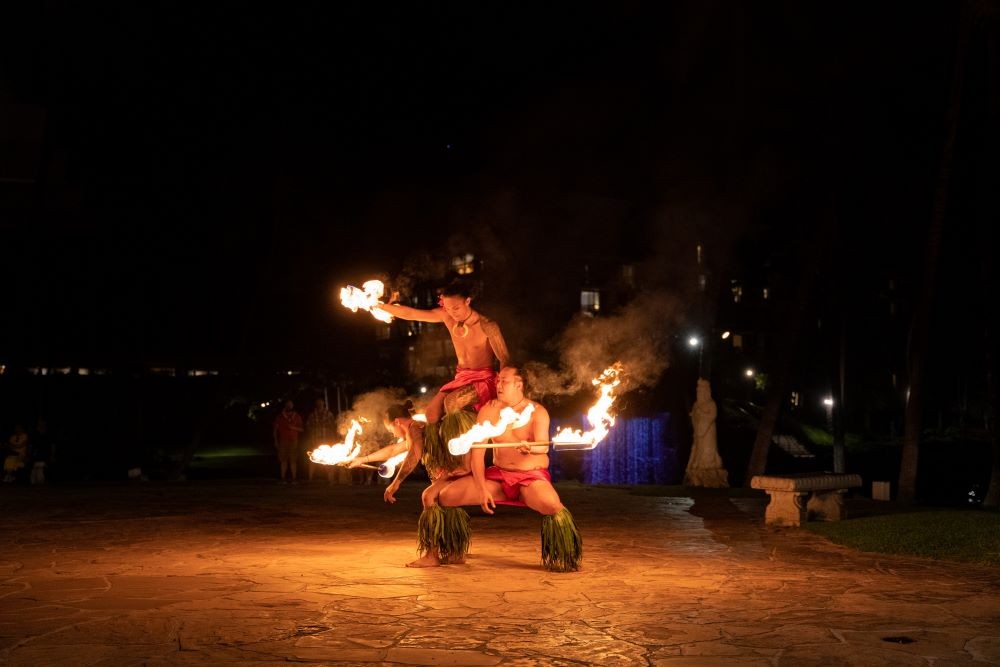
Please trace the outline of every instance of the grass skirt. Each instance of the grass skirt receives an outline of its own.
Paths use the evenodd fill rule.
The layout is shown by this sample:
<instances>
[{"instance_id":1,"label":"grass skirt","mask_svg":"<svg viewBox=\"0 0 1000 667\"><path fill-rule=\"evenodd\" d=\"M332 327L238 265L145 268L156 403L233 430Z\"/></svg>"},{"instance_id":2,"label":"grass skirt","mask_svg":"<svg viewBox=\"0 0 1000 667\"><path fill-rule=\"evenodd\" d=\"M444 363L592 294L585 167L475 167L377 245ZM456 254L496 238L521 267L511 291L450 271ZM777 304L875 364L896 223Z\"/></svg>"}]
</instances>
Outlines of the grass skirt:
<instances>
[{"instance_id":1,"label":"grass skirt","mask_svg":"<svg viewBox=\"0 0 1000 667\"><path fill-rule=\"evenodd\" d=\"M424 445L423 464L428 471L440 471L449 472L463 466L464 458L451 455L448 449L448 443L450 439L460 436L471 428L476 422L476 415L464 409L444 415L440 422L433 424L427 424L424 434Z\"/></svg>"},{"instance_id":2,"label":"grass skirt","mask_svg":"<svg viewBox=\"0 0 1000 667\"><path fill-rule=\"evenodd\" d=\"M582 539L571 514L564 508L554 515L547 515L543 517L541 531L542 559L543 566L550 571L563 572L578 571L582 557Z\"/></svg>"},{"instance_id":3,"label":"grass skirt","mask_svg":"<svg viewBox=\"0 0 1000 667\"><path fill-rule=\"evenodd\" d=\"M471 524L469 515L462 508L443 508L436 504L423 510L418 521L418 553L423 556L436 549L441 562L446 562L450 559L462 560L468 552L471 540Z\"/></svg>"}]
</instances>

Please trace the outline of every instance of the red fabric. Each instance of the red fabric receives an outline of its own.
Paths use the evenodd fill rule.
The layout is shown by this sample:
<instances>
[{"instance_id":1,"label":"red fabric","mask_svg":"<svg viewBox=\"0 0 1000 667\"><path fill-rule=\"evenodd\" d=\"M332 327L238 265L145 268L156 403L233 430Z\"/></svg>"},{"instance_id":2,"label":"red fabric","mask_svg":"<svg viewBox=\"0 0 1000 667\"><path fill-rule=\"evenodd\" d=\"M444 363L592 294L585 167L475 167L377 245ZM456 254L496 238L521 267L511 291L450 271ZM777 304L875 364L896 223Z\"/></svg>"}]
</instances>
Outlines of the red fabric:
<instances>
[{"instance_id":1,"label":"red fabric","mask_svg":"<svg viewBox=\"0 0 1000 667\"><path fill-rule=\"evenodd\" d=\"M301 416L296 412L292 412L290 417L286 416L286 413L283 411L278 414L273 423L274 427L277 431L277 437L279 444L286 445L296 444L303 429L303 424Z\"/></svg>"},{"instance_id":2,"label":"red fabric","mask_svg":"<svg viewBox=\"0 0 1000 667\"><path fill-rule=\"evenodd\" d=\"M458 367L456 371L455 379L441 387L438 391L447 393L463 387L471 385L475 387L479 399L473 408L478 412L486 403L496 398L496 382L497 374L491 367L472 369Z\"/></svg>"},{"instance_id":3,"label":"red fabric","mask_svg":"<svg viewBox=\"0 0 1000 667\"><path fill-rule=\"evenodd\" d=\"M491 466L484 471L486 479L500 482L502 490L507 499L495 501L500 504L526 507L524 502L518 500L521 488L539 480L552 481L548 469L538 469L523 471L513 471L505 470L496 466Z\"/></svg>"}]
</instances>

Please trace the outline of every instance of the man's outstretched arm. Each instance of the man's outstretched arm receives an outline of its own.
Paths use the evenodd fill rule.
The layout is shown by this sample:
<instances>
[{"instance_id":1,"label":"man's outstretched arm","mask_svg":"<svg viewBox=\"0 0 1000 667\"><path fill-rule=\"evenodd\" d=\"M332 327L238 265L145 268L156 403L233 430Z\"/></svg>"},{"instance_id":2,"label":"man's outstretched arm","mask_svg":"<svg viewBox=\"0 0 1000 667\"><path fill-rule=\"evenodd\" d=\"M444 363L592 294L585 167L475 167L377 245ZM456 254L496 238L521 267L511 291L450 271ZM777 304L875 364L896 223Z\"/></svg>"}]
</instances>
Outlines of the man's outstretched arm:
<instances>
[{"instance_id":1,"label":"man's outstretched arm","mask_svg":"<svg viewBox=\"0 0 1000 667\"><path fill-rule=\"evenodd\" d=\"M406 478L415 468L422 456L424 443L422 429L411 426L409 433L412 444L409 449L406 457L401 464L393 481L386 489L384 493L384 500L389 503L395 503L395 495L402 483Z\"/></svg>"},{"instance_id":2,"label":"man's outstretched arm","mask_svg":"<svg viewBox=\"0 0 1000 667\"><path fill-rule=\"evenodd\" d=\"M375 461L385 461L407 450L407 444L403 441L386 446L372 453L352 459L347 466L352 468L357 467L363 464Z\"/></svg>"},{"instance_id":3,"label":"man's outstretched arm","mask_svg":"<svg viewBox=\"0 0 1000 667\"><path fill-rule=\"evenodd\" d=\"M410 321L433 322L443 322L443 309L437 308L427 310L414 308L397 304L383 304L376 307L395 317Z\"/></svg>"}]
</instances>

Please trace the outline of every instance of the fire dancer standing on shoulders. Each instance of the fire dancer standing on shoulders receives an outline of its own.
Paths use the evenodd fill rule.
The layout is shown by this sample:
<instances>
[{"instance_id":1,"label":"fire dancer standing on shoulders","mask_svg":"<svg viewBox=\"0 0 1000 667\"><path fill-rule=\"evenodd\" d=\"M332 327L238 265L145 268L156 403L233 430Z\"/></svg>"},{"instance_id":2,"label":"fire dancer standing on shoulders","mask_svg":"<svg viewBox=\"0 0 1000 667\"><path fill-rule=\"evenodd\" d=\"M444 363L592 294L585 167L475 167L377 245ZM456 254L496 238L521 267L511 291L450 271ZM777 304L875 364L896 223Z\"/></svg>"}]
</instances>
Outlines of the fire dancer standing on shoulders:
<instances>
[{"instance_id":1,"label":"fire dancer standing on shoulders","mask_svg":"<svg viewBox=\"0 0 1000 667\"><path fill-rule=\"evenodd\" d=\"M582 556L582 541L572 516L562 503L550 480L548 444L513 448L493 448L494 466L485 468L485 449L472 449L469 455L472 474L445 487L440 493L439 502L446 507L479 504L486 513L492 514L497 503L529 507L543 515L541 534L543 566L550 570L562 572L578 570ZM505 367L500 371L497 381L498 400L491 401L479 411L478 422L499 423L501 409L508 407L520 414L531 404L534 408L529 422L521 427L508 427L503 434L492 439L494 443L545 442L549 441L549 415L542 405L526 397L526 380L523 372L515 367Z\"/></svg>"},{"instance_id":2,"label":"fire dancer standing on shoulders","mask_svg":"<svg viewBox=\"0 0 1000 667\"><path fill-rule=\"evenodd\" d=\"M428 423L425 433L425 461L435 468L447 471L459 467L461 459L451 456L447 449L447 442L468 430L475 422L475 415L468 408L477 411L496 396L496 373L494 369L495 359L502 367L508 362L509 356L504 338L497 323L472 308L473 291L468 282L457 279L441 291L440 307L428 310L418 309L391 302L377 307L400 319L433 323L443 323L449 331L458 362L455 379L441 387L425 409Z\"/></svg>"}]
</instances>

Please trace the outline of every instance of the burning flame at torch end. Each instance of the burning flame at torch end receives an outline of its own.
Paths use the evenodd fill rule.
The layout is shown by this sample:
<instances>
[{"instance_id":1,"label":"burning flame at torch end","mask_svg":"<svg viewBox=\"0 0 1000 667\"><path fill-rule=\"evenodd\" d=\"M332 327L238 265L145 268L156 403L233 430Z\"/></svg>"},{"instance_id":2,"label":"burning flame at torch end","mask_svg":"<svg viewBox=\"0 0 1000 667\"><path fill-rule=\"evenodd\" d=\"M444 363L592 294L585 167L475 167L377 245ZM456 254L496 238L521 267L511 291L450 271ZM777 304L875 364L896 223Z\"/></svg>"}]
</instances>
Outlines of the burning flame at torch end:
<instances>
[{"instance_id":1,"label":"burning flame at torch end","mask_svg":"<svg viewBox=\"0 0 1000 667\"><path fill-rule=\"evenodd\" d=\"M342 305L355 312L359 309L368 311L377 319L388 324L393 321L393 316L379 307L383 304L379 301L385 292L384 284L377 280L369 280L360 288L350 285L341 289L340 296Z\"/></svg>"},{"instance_id":2,"label":"burning flame at torch end","mask_svg":"<svg viewBox=\"0 0 1000 667\"><path fill-rule=\"evenodd\" d=\"M485 442L506 432L508 427L517 428L528 424L535 407L530 403L519 413L510 407L506 407L501 410L496 426L488 421L473 426L463 434L450 440L448 444L449 452L454 456L461 456L466 454L475 443Z\"/></svg>"},{"instance_id":3,"label":"burning flame at torch end","mask_svg":"<svg viewBox=\"0 0 1000 667\"><path fill-rule=\"evenodd\" d=\"M552 439L553 444L568 443L580 444L572 449L584 450L593 449L604 439L615 422L615 418L608 412L615 400L614 390L621 384L620 376L624 370L621 362L617 362L605 370L600 376L591 382L600 388L600 395L597 401L587 412L587 420L592 426L591 430L584 432L578 429L564 428L555 435Z\"/></svg>"},{"instance_id":4,"label":"burning flame at torch end","mask_svg":"<svg viewBox=\"0 0 1000 667\"><path fill-rule=\"evenodd\" d=\"M406 458L407 452L404 451L399 454L388 459L378 467L378 473L381 478L390 478L395 474L397 466Z\"/></svg>"},{"instance_id":5,"label":"burning flame at torch end","mask_svg":"<svg viewBox=\"0 0 1000 667\"><path fill-rule=\"evenodd\" d=\"M323 465L337 465L345 463L357 457L361 448L360 444L355 444L355 438L362 433L362 427L358 420L352 420L351 426L343 443L331 445L323 444L308 453L310 460Z\"/></svg>"}]
</instances>

